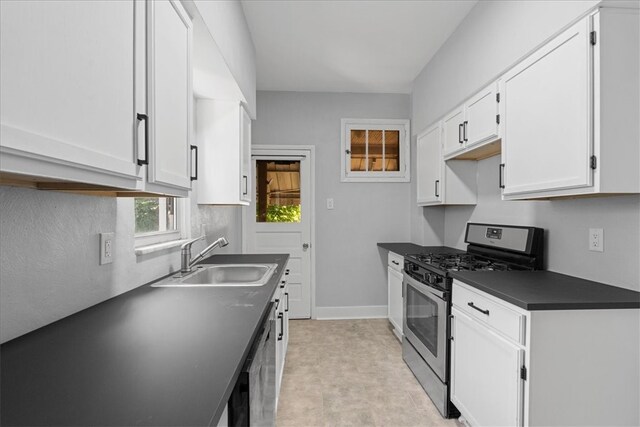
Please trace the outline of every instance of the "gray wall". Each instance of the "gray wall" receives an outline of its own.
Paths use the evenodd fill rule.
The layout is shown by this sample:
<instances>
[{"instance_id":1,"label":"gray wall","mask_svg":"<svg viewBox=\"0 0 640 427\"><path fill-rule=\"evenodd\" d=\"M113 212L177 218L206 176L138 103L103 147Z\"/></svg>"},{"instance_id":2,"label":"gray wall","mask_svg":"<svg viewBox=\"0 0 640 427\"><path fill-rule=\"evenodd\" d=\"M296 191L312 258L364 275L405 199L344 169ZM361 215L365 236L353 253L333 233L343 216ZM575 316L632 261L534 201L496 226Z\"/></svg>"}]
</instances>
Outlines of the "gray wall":
<instances>
[{"instance_id":1,"label":"gray wall","mask_svg":"<svg viewBox=\"0 0 640 427\"><path fill-rule=\"evenodd\" d=\"M141 256L135 256L133 233L134 226L133 199L104 198L6 187L0 187L0 342L4 342L132 289L179 268L179 248ZM204 223L210 240L221 234L227 234L231 244L220 252L240 252L240 207L198 207L191 201L192 230L195 236L200 230L199 224ZM116 232L113 264L99 266L99 232ZM193 252L203 249L205 243L199 241Z\"/></svg>"},{"instance_id":2,"label":"gray wall","mask_svg":"<svg viewBox=\"0 0 640 427\"><path fill-rule=\"evenodd\" d=\"M386 260L376 246L377 241L405 241L410 238L410 225L408 211L410 205L410 183L340 183L340 118L374 118L405 119L410 117L409 95L339 94L259 91L257 97L258 120L253 123L252 144L312 145L316 146L316 235L315 250L317 270L316 277L316 306L321 307L362 306L385 305L387 300L386 275ZM335 210L326 210L326 198L334 198Z\"/></svg>"},{"instance_id":3,"label":"gray wall","mask_svg":"<svg viewBox=\"0 0 640 427\"><path fill-rule=\"evenodd\" d=\"M424 215L412 214L412 236L414 241L430 243L439 239L431 230L440 228L444 216L444 244L464 249L463 232L466 221L480 221L532 225L544 227L547 233L547 269L633 289L640 289L640 196L634 196L529 202L525 201L502 202L497 186L499 157L480 161L478 173L478 204L474 207L424 208ZM413 133L418 133L501 73L556 32L596 5L597 1L575 2L560 1L528 2L482 1L476 6L416 79L412 95ZM588 252L588 228L604 228L604 253ZM412 193L412 204L415 204L415 188Z\"/></svg>"}]
</instances>

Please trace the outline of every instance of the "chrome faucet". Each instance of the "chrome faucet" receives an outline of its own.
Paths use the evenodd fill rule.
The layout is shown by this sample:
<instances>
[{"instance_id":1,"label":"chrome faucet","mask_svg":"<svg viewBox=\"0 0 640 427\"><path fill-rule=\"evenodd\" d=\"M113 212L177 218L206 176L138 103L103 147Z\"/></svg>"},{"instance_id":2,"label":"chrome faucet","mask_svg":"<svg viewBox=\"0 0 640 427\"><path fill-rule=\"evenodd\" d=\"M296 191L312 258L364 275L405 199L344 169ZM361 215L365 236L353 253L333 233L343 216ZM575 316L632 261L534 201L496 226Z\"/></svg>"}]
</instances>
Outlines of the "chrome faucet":
<instances>
[{"instance_id":1,"label":"chrome faucet","mask_svg":"<svg viewBox=\"0 0 640 427\"><path fill-rule=\"evenodd\" d=\"M203 258L211 251L217 247L223 247L228 245L229 241L224 237L218 239L199 253L191 260L191 248L192 244L207 237L204 235L184 243L181 247L181 274L186 274L192 272L192 266Z\"/></svg>"}]
</instances>

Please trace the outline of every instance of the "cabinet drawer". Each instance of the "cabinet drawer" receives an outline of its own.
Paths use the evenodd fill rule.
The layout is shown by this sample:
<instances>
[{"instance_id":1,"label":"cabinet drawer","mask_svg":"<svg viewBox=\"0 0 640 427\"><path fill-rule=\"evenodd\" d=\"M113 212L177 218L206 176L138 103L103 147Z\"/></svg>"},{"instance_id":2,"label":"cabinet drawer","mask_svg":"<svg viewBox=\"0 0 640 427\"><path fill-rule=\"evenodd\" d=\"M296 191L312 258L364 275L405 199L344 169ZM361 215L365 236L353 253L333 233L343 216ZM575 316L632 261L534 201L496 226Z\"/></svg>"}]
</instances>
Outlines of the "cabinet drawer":
<instances>
[{"instance_id":1,"label":"cabinet drawer","mask_svg":"<svg viewBox=\"0 0 640 427\"><path fill-rule=\"evenodd\" d=\"M454 281L452 301L454 306L474 318L486 323L507 337L521 344L524 344L524 336L525 316L487 297L480 291L472 291Z\"/></svg>"},{"instance_id":2,"label":"cabinet drawer","mask_svg":"<svg viewBox=\"0 0 640 427\"><path fill-rule=\"evenodd\" d=\"M388 257L388 266L393 269L400 272L403 270L404 262L404 257L395 253L391 252L389 252Z\"/></svg>"}]
</instances>

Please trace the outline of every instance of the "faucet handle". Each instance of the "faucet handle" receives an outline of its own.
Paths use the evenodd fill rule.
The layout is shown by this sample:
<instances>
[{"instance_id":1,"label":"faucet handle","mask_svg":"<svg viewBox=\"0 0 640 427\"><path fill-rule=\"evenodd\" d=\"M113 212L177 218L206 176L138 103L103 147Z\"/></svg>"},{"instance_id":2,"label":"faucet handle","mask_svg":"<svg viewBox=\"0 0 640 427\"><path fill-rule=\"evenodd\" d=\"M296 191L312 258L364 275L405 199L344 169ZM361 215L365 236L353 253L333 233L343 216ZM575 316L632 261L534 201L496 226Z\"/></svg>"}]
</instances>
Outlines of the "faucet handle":
<instances>
[{"instance_id":1,"label":"faucet handle","mask_svg":"<svg viewBox=\"0 0 640 427\"><path fill-rule=\"evenodd\" d=\"M196 238L190 240L181 245L181 249L185 249L190 248L192 244L202 239L206 238L206 235L204 234Z\"/></svg>"}]
</instances>

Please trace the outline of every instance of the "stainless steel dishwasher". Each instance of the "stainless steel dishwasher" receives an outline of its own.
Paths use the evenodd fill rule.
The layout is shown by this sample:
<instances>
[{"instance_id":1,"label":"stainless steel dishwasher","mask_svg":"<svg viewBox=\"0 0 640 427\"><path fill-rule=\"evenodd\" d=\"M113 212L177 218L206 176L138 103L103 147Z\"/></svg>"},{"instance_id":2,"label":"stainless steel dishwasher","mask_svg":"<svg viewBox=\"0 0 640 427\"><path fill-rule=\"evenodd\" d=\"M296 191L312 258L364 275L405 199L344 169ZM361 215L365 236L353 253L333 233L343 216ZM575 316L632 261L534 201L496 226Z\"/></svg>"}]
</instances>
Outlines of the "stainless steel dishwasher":
<instances>
[{"instance_id":1,"label":"stainless steel dishwasher","mask_svg":"<svg viewBox=\"0 0 640 427\"><path fill-rule=\"evenodd\" d=\"M229 400L229 426L275 426L276 396L276 312L275 304L271 303L249 353L235 387Z\"/></svg>"}]
</instances>

